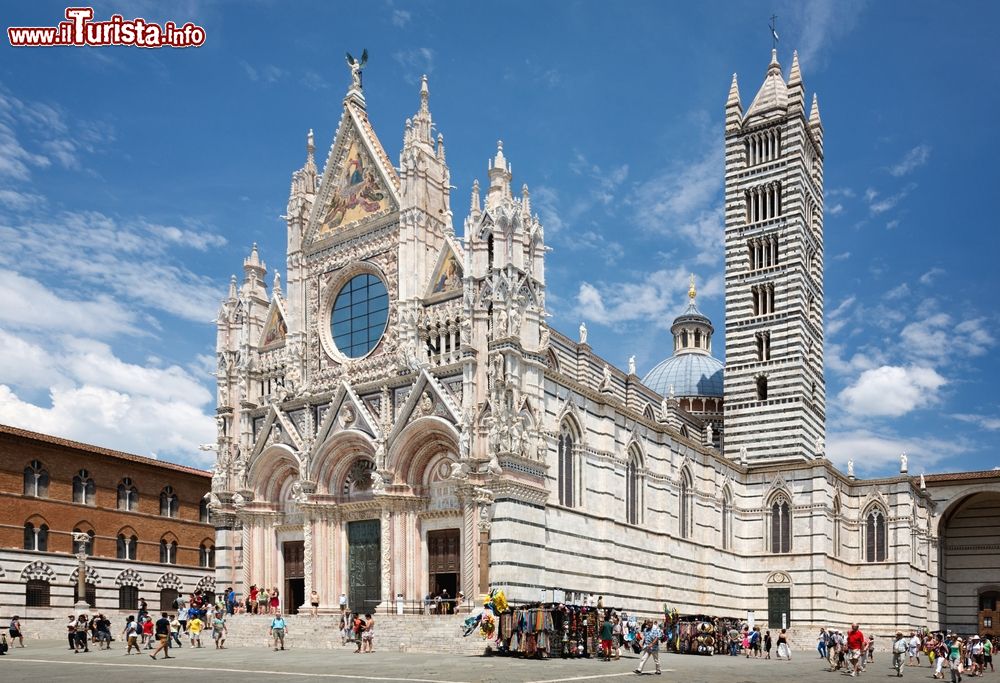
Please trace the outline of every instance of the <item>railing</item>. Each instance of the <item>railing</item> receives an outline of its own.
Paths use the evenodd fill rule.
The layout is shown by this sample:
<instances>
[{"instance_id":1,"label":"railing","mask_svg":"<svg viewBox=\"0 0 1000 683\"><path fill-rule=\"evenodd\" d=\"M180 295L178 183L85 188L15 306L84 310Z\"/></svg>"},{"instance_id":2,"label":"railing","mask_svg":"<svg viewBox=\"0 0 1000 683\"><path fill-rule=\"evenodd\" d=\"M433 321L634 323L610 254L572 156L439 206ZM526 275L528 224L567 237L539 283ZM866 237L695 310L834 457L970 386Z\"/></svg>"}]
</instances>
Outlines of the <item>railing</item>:
<instances>
[{"instance_id":1,"label":"railing","mask_svg":"<svg viewBox=\"0 0 1000 683\"><path fill-rule=\"evenodd\" d=\"M366 600L364 611L360 614L371 613L391 614L407 616L430 615L468 614L475 610L476 604L474 600L468 599L461 600L454 598L448 599L412 600L394 600L390 601ZM358 611L352 607L352 611Z\"/></svg>"}]
</instances>

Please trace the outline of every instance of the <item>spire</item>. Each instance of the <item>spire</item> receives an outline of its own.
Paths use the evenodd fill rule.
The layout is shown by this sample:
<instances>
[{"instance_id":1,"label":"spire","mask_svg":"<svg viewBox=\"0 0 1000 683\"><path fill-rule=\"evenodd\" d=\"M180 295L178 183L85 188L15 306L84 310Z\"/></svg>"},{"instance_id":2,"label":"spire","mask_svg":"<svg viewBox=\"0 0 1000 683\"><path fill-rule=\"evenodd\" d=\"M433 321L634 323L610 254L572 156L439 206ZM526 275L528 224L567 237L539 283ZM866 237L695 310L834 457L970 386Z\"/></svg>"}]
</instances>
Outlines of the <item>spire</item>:
<instances>
[{"instance_id":1,"label":"spire","mask_svg":"<svg viewBox=\"0 0 1000 683\"><path fill-rule=\"evenodd\" d=\"M429 113L429 96L428 79L426 74L424 74L421 81L420 96L421 102L420 111Z\"/></svg>"},{"instance_id":2,"label":"spire","mask_svg":"<svg viewBox=\"0 0 1000 683\"><path fill-rule=\"evenodd\" d=\"M821 121L817 96L814 92L809 118L809 126L815 141L821 152L823 151L824 137L823 125Z\"/></svg>"},{"instance_id":3,"label":"spire","mask_svg":"<svg viewBox=\"0 0 1000 683\"><path fill-rule=\"evenodd\" d=\"M244 260L245 282L255 278L258 282L263 283L266 272L266 266L259 257L257 243L254 242L249 256Z\"/></svg>"},{"instance_id":4,"label":"spire","mask_svg":"<svg viewBox=\"0 0 1000 683\"><path fill-rule=\"evenodd\" d=\"M741 127L742 115L742 110L741 99L738 84L737 74L734 73L732 79L730 90L726 105L726 132L737 131Z\"/></svg>"},{"instance_id":5,"label":"spire","mask_svg":"<svg viewBox=\"0 0 1000 683\"><path fill-rule=\"evenodd\" d=\"M525 216L530 216L531 214L530 195L528 186L526 183L522 185L522 210Z\"/></svg>"},{"instance_id":6,"label":"spire","mask_svg":"<svg viewBox=\"0 0 1000 683\"><path fill-rule=\"evenodd\" d=\"M232 274L230 280L228 294L228 300L233 301L237 300L237 276L234 274Z\"/></svg>"},{"instance_id":7,"label":"spire","mask_svg":"<svg viewBox=\"0 0 1000 683\"><path fill-rule=\"evenodd\" d=\"M438 133L437 140L437 156L439 160L443 163L445 162L445 150L443 134Z\"/></svg>"},{"instance_id":8,"label":"spire","mask_svg":"<svg viewBox=\"0 0 1000 683\"><path fill-rule=\"evenodd\" d=\"M480 188L478 179L475 179L472 186L470 206L470 213L478 216L481 212L480 195Z\"/></svg>"},{"instance_id":9,"label":"spire","mask_svg":"<svg viewBox=\"0 0 1000 683\"><path fill-rule=\"evenodd\" d=\"M788 87L782 76L780 63L778 62L776 49L772 49L771 58L764 81L747 111L745 118L748 120L756 115L766 115L775 110L782 112L787 110L789 96Z\"/></svg>"},{"instance_id":10,"label":"spire","mask_svg":"<svg viewBox=\"0 0 1000 683\"><path fill-rule=\"evenodd\" d=\"M511 198L510 183L512 177L511 166L504 156L502 140L497 140L497 153L490 163L488 173L490 181L487 197L487 206L492 207L502 198Z\"/></svg>"},{"instance_id":11,"label":"spire","mask_svg":"<svg viewBox=\"0 0 1000 683\"><path fill-rule=\"evenodd\" d=\"M695 276L692 272L690 275L690 281L688 293L689 298L693 304L697 294L695 283Z\"/></svg>"},{"instance_id":12,"label":"spire","mask_svg":"<svg viewBox=\"0 0 1000 683\"><path fill-rule=\"evenodd\" d=\"M307 163L311 162L314 163L315 159L315 150L314 133L312 128L310 128L307 134Z\"/></svg>"},{"instance_id":13,"label":"spire","mask_svg":"<svg viewBox=\"0 0 1000 683\"><path fill-rule=\"evenodd\" d=\"M412 123L407 125L408 136L409 140L404 140L404 145L406 142L415 143L423 142L433 147L433 138L432 131L433 123L431 114L429 110L429 91L427 77L425 74L421 80L421 84L419 93L420 99L420 103L418 111L412 118Z\"/></svg>"},{"instance_id":14,"label":"spire","mask_svg":"<svg viewBox=\"0 0 1000 683\"><path fill-rule=\"evenodd\" d=\"M793 59L788 80L789 100L789 106L791 111L796 112L804 112L804 88L800 70L797 51L793 51Z\"/></svg>"}]
</instances>

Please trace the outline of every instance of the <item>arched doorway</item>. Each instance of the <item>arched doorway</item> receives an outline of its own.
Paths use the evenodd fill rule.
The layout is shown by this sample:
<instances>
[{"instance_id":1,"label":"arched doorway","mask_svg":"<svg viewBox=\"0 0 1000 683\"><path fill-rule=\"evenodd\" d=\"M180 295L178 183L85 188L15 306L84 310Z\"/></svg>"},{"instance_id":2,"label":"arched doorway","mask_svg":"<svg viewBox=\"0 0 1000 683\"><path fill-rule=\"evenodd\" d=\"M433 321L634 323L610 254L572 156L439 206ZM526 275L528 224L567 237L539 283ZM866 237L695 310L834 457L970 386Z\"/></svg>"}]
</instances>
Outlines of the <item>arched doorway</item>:
<instances>
[{"instance_id":1,"label":"arched doorway","mask_svg":"<svg viewBox=\"0 0 1000 683\"><path fill-rule=\"evenodd\" d=\"M953 502L942 516L939 527L939 581L938 602L941 627L961 633L972 633L984 630L996 632L1000 631L994 622L1000 583L1000 506L1000 491L984 491L970 494Z\"/></svg>"}]
</instances>

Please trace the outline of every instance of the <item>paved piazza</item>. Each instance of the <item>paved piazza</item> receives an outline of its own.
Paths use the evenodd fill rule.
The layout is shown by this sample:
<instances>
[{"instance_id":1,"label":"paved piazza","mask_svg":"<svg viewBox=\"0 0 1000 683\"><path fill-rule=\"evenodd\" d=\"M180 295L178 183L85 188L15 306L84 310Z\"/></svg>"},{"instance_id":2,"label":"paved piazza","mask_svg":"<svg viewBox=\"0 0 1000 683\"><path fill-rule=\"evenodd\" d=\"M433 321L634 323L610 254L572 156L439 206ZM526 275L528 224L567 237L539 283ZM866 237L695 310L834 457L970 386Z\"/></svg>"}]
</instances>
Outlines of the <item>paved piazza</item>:
<instances>
[{"instance_id":1,"label":"paved piazza","mask_svg":"<svg viewBox=\"0 0 1000 683\"><path fill-rule=\"evenodd\" d=\"M488 682L507 683L619 680L637 678L632 671L639 657L629 657L617 662L554 659L544 661L504 658L432 655L377 651L370 657L354 655L352 647L334 651L296 649L293 642L286 652L237 648L218 651L208 648L174 650L176 659L151 661L146 654L124 657L121 645L108 652L92 650L89 654L73 655L58 641L35 641L23 649L17 648L0 660L0 676L3 680L60 682L141 680L145 683L161 681L198 680L205 674L215 681L273 681L277 675L286 680L307 679L436 682ZM656 680L676 680L720 683L841 680L844 674L827 672L816 653L802 653L791 662L758 660L720 656L710 657L671 655L662 656L663 677L653 677L649 661L646 676ZM888 655L882 655L862 677L880 680L891 674ZM931 670L926 666L905 669L903 681L930 679Z\"/></svg>"}]
</instances>

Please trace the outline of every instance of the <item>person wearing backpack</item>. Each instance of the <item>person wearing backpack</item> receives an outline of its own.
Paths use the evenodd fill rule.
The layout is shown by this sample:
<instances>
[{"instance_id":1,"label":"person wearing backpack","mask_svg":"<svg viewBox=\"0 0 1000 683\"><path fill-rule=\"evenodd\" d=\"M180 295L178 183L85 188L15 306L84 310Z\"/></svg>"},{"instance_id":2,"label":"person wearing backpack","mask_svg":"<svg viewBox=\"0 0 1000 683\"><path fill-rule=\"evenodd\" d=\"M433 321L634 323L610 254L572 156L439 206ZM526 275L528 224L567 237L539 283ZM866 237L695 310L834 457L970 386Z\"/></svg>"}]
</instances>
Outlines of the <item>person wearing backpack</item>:
<instances>
[{"instance_id":1,"label":"person wearing backpack","mask_svg":"<svg viewBox=\"0 0 1000 683\"><path fill-rule=\"evenodd\" d=\"M123 630L127 645L126 655L130 655L133 647L135 648L137 654L141 654L141 648L138 642L139 632L134 615L129 615L127 619L126 624Z\"/></svg>"}]
</instances>

